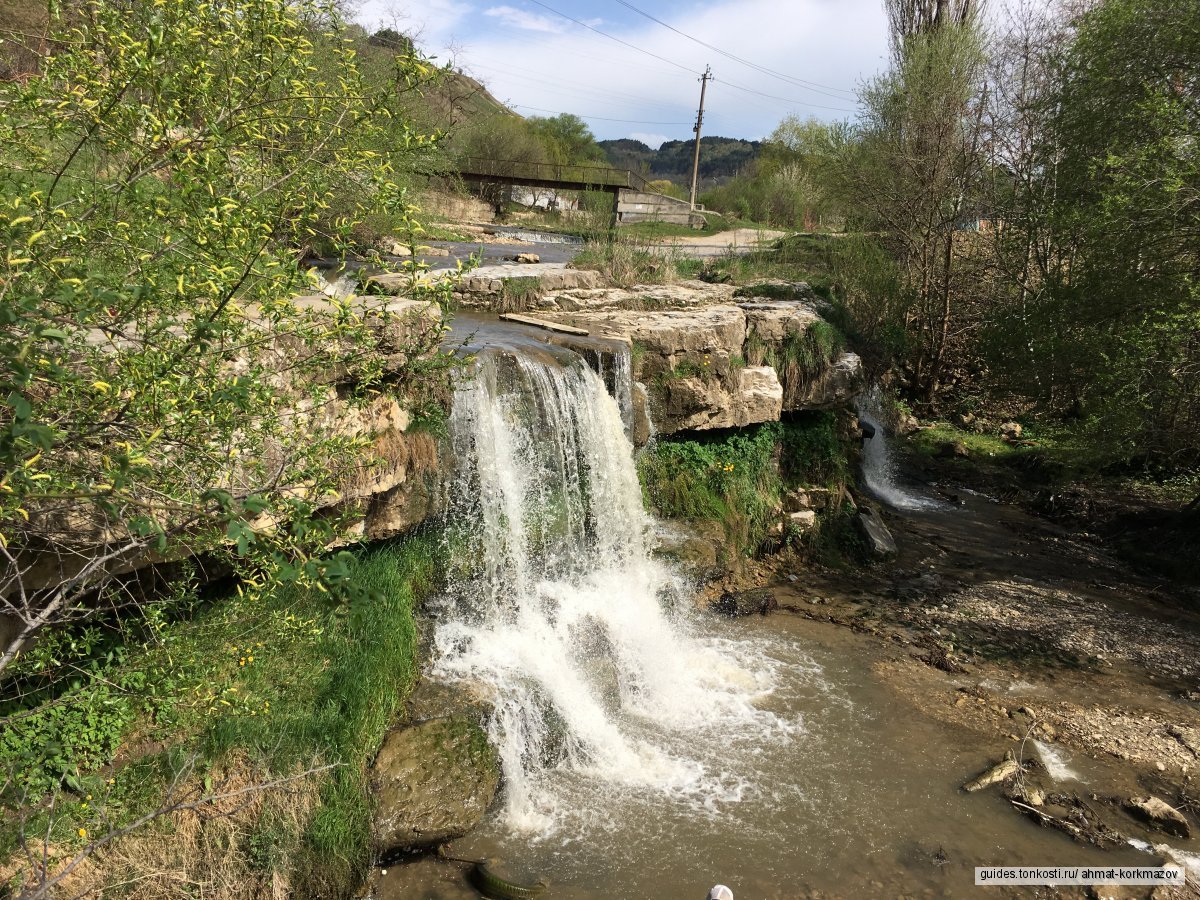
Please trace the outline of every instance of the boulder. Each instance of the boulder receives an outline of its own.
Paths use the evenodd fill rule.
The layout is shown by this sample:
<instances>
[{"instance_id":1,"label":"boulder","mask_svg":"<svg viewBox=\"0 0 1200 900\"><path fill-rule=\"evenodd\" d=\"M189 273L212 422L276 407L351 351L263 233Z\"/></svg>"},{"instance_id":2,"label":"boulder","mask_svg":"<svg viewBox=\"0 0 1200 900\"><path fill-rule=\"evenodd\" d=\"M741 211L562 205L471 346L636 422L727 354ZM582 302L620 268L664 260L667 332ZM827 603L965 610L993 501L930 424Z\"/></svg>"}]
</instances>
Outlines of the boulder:
<instances>
[{"instance_id":1,"label":"boulder","mask_svg":"<svg viewBox=\"0 0 1200 900\"><path fill-rule=\"evenodd\" d=\"M741 592L726 592L710 604L710 611L731 617L742 617L754 615L767 615L778 608L779 604L774 595L769 589L762 588Z\"/></svg>"},{"instance_id":2,"label":"boulder","mask_svg":"<svg viewBox=\"0 0 1200 900\"><path fill-rule=\"evenodd\" d=\"M1140 798L1130 798L1123 805L1128 812L1154 829L1187 839L1191 837L1191 825L1183 814L1159 798L1152 796Z\"/></svg>"},{"instance_id":3,"label":"boulder","mask_svg":"<svg viewBox=\"0 0 1200 900\"><path fill-rule=\"evenodd\" d=\"M889 530L877 513L868 508L862 508L854 519L872 555L881 558L892 556L897 553L897 546Z\"/></svg>"},{"instance_id":4,"label":"boulder","mask_svg":"<svg viewBox=\"0 0 1200 900\"><path fill-rule=\"evenodd\" d=\"M734 424L738 427L754 423L778 420L783 409L783 389L775 370L768 366L742 368L737 373L737 393L732 399Z\"/></svg>"},{"instance_id":5,"label":"boulder","mask_svg":"<svg viewBox=\"0 0 1200 900\"><path fill-rule=\"evenodd\" d=\"M796 489L786 493L783 499L783 511L789 513L793 513L808 510L827 511L833 509L837 501L838 493L828 488L818 487L806 487Z\"/></svg>"},{"instance_id":6,"label":"boulder","mask_svg":"<svg viewBox=\"0 0 1200 900\"><path fill-rule=\"evenodd\" d=\"M431 849L467 834L476 826L495 797L500 775L495 754L478 724L464 717L444 717L400 727L388 734L372 768L371 779L376 808L373 825L374 841L379 852Z\"/></svg>"},{"instance_id":7,"label":"boulder","mask_svg":"<svg viewBox=\"0 0 1200 900\"><path fill-rule=\"evenodd\" d=\"M787 514L787 526L789 530L796 532L805 532L815 527L817 522L817 515L814 510L808 509Z\"/></svg>"},{"instance_id":8,"label":"boulder","mask_svg":"<svg viewBox=\"0 0 1200 900\"><path fill-rule=\"evenodd\" d=\"M676 526L664 526L657 536L659 540L654 552L656 556L678 564L690 578L699 583L709 582L725 574L725 568L722 562L723 550L726 540L723 526L718 522L703 520L695 520Z\"/></svg>"},{"instance_id":9,"label":"boulder","mask_svg":"<svg viewBox=\"0 0 1200 900\"><path fill-rule=\"evenodd\" d=\"M836 361L820 372L797 383L788 383L784 407L788 411L832 409L847 404L862 391L865 381L864 369L861 358L853 352L842 352Z\"/></svg>"}]
</instances>

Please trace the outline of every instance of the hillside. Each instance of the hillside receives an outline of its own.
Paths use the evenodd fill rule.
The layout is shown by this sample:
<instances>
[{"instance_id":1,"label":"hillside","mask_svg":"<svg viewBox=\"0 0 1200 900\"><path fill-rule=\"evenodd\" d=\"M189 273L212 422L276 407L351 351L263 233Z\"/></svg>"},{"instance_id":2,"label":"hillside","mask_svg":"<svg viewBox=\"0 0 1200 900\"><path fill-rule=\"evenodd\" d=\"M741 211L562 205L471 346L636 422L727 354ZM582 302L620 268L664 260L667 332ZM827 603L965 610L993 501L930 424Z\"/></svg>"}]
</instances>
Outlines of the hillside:
<instances>
[{"instance_id":1,"label":"hillside","mask_svg":"<svg viewBox=\"0 0 1200 900\"><path fill-rule=\"evenodd\" d=\"M687 183L691 177L694 149L694 141L667 141L656 151L641 141L629 139L599 141L610 163L617 168L627 168L655 179L669 179L677 183ZM701 138L700 182L705 186L720 184L734 177L742 171L759 155L762 146L761 142L715 136Z\"/></svg>"}]
</instances>

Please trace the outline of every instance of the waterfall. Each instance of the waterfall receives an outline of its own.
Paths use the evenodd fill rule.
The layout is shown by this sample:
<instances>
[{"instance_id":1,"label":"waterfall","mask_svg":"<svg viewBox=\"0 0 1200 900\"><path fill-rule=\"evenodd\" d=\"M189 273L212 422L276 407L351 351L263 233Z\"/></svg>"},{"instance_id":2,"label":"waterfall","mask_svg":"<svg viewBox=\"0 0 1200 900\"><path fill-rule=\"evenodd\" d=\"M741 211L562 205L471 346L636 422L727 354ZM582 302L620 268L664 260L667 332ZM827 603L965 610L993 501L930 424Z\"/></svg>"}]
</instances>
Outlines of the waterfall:
<instances>
[{"instance_id":1,"label":"waterfall","mask_svg":"<svg viewBox=\"0 0 1200 900\"><path fill-rule=\"evenodd\" d=\"M890 446L889 426L885 424L888 417L883 413L881 393L877 385L857 399L856 407L859 421L872 427L874 434L864 440L862 455L862 474L865 488L879 500L895 508L907 510L937 509L945 505L934 498L923 496L901 485L897 478L895 461Z\"/></svg>"},{"instance_id":2,"label":"waterfall","mask_svg":"<svg viewBox=\"0 0 1200 900\"><path fill-rule=\"evenodd\" d=\"M456 391L450 425L457 470L452 499L455 554L468 568L456 577L439 613L434 674L487 689L493 711L488 728L503 765L505 827L538 835L553 833L564 817L589 811L579 800L580 782L599 792L654 792L707 807L745 795L745 781L688 748L698 742L720 749L720 734L732 745L789 729L787 724L754 706L772 687L773 665L739 642L699 636L690 626L689 586L670 568L652 557L653 524L646 512L620 405L607 391L604 379L568 349L489 348L478 353L473 374ZM615 361L614 387L626 386L628 358Z\"/></svg>"}]
</instances>

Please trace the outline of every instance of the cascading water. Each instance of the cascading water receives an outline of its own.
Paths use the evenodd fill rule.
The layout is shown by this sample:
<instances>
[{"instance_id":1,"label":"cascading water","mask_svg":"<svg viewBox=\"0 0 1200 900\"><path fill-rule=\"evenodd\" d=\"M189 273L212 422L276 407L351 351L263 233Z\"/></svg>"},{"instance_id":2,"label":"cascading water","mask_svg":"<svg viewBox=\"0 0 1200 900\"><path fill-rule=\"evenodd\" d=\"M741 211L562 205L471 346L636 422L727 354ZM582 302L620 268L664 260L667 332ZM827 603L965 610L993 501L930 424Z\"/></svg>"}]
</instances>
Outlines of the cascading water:
<instances>
[{"instance_id":1,"label":"cascading water","mask_svg":"<svg viewBox=\"0 0 1200 900\"><path fill-rule=\"evenodd\" d=\"M478 353L473 376L456 391L451 423L458 472L452 505L460 531L457 555L474 563L449 594L436 637L438 675L488 686L493 694L490 733L505 770L505 827L542 837L599 806L598 795L641 793L710 809L746 796L746 779L703 753L704 746L727 751L788 734L794 726L754 705L773 688L774 665L751 643L698 635L689 625L689 589L671 569L651 556L652 523L645 511L621 408L600 377L569 349L522 347L519 352L494 347ZM631 389L625 362L614 375L617 389Z\"/></svg>"},{"instance_id":2,"label":"cascading water","mask_svg":"<svg viewBox=\"0 0 1200 900\"><path fill-rule=\"evenodd\" d=\"M861 396L856 403L858 418L873 429L873 436L864 440L862 454L862 469L863 481L868 491L881 501L895 508L906 510L941 509L945 505L934 498L922 495L901 485L897 478L895 461L890 449L888 430L884 423L887 417L883 414L880 389L875 386Z\"/></svg>"}]
</instances>

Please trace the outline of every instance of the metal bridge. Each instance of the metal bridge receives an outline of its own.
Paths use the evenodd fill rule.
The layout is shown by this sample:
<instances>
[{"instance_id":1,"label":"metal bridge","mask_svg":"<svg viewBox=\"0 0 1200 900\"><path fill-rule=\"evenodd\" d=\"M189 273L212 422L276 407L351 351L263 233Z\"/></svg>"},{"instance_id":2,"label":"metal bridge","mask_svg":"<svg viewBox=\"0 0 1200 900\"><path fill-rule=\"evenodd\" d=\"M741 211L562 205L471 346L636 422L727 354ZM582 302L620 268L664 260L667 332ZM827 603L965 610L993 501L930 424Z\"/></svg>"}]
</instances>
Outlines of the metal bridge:
<instances>
[{"instance_id":1,"label":"metal bridge","mask_svg":"<svg viewBox=\"0 0 1200 900\"><path fill-rule=\"evenodd\" d=\"M486 183L500 183L559 190L603 191L617 195L622 189L648 193L656 193L645 178L631 171L593 165L565 165L469 157L460 161L459 173L463 180Z\"/></svg>"}]
</instances>

